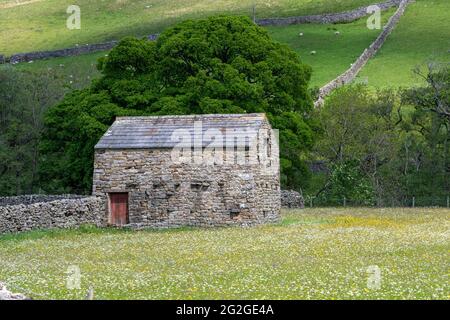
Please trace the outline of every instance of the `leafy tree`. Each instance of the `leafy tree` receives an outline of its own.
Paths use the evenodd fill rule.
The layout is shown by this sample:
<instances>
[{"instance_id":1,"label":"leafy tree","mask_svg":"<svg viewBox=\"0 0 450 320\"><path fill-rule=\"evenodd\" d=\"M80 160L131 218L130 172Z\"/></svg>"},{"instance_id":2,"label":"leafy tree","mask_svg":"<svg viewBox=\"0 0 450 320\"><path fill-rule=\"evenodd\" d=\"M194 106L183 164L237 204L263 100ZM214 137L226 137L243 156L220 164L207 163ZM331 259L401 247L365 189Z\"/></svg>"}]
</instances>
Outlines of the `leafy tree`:
<instances>
[{"instance_id":1,"label":"leafy tree","mask_svg":"<svg viewBox=\"0 0 450 320\"><path fill-rule=\"evenodd\" d=\"M413 72L427 82L427 87L409 89L404 91L404 100L412 103L420 110L434 113L446 123L450 123L450 69L448 64L432 63L428 63L424 72L419 66Z\"/></svg>"},{"instance_id":2,"label":"leafy tree","mask_svg":"<svg viewBox=\"0 0 450 320\"><path fill-rule=\"evenodd\" d=\"M327 187L319 195L318 201L324 203L334 205L342 205L344 201L348 201L348 204L355 205L373 205L375 201L373 186L370 180L361 170L360 164L356 161L347 161L338 163L332 165Z\"/></svg>"},{"instance_id":3,"label":"leafy tree","mask_svg":"<svg viewBox=\"0 0 450 320\"><path fill-rule=\"evenodd\" d=\"M418 67L414 72L426 81L427 86L402 90L402 102L405 108L412 108L410 125L406 128L408 140L405 142L402 155L405 160L405 165L404 169L405 175L403 182L409 193L416 195L439 196L447 196L450 192L450 109L449 105L450 99L450 70L448 64L429 63L425 71Z\"/></svg>"},{"instance_id":4,"label":"leafy tree","mask_svg":"<svg viewBox=\"0 0 450 320\"><path fill-rule=\"evenodd\" d=\"M390 92L378 93L383 99L377 99L369 92L368 88L362 85L343 87L330 96L318 116L322 125L322 133L315 150L322 159L326 159L330 169L330 173L324 186L317 192L322 201L329 202L335 204L342 203L343 198L363 204L367 204L372 201L379 186L379 176L378 172L390 157L392 152L393 131L388 129L392 124L391 114L393 108L389 96Z\"/></svg>"},{"instance_id":5,"label":"leafy tree","mask_svg":"<svg viewBox=\"0 0 450 320\"><path fill-rule=\"evenodd\" d=\"M14 195L34 192L38 190L37 182L38 144L43 124L43 115L46 109L61 98L64 90L59 80L51 73L46 72L37 74L18 71L11 67L1 67L0 72L0 195Z\"/></svg>"},{"instance_id":6,"label":"leafy tree","mask_svg":"<svg viewBox=\"0 0 450 320\"><path fill-rule=\"evenodd\" d=\"M308 179L308 171L302 162L304 153L313 145L316 126L311 118L312 100L307 89L311 72L310 68L301 63L296 53L287 47L271 40L266 31L255 25L249 18L220 16L201 20L183 22L167 30L154 42L130 38L125 39L105 57L100 60L98 66L103 75L87 89L75 92L65 98L63 102L50 109L46 117L46 128L42 143L43 156L41 170L42 183L48 191L61 190L90 192L91 183L94 145L118 115L146 115L265 112L275 128L280 129L283 185L294 188L300 187Z\"/></svg>"}]
</instances>

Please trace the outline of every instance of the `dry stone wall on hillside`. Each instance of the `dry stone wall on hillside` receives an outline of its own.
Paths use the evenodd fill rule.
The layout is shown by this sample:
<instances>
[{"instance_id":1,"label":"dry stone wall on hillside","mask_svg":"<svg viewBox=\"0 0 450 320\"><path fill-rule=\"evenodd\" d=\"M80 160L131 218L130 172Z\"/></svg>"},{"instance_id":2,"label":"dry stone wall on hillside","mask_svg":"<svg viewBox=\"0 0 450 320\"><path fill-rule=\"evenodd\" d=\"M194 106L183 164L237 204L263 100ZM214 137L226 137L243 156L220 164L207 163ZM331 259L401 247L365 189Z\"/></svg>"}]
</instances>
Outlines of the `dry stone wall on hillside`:
<instances>
[{"instance_id":1,"label":"dry stone wall on hillside","mask_svg":"<svg viewBox=\"0 0 450 320\"><path fill-rule=\"evenodd\" d=\"M257 19L256 23L261 26L279 26L297 24L317 23L320 24L345 23L351 22L361 18L367 15L367 10L369 6L365 6L356 9L338 13L315 15L299 16L295 17L277 18ZM389 0L389 1L378 3L372 4L378 6L382 10L386 10L392 7L399 5L402 0Z\"/></svg>"},{"instance_id":2,"label":"dry stone wall on hillside","mask_svg":"<svg viewBox=\"0 0 450 320\"><path fill-rule=\"evenodd\" d=\"M402 0L395 14L391 17L381 33L376 39L358 58L351 66L348 70L324 86L319 91L319 96L315 104L316 107L320 107L324 102L324 98L330 94L334 90L353 81L357 75L369 60L369 59L373 57L382 46L389 35L395 27L401 17L404 13L406 8L410 1L411 0Z\"/></svg>"},{"instance_id":3,"label":"dry stone wall on hillside","mask_svg":"<svg viewBox=\"0 0 450 320\"><path fill-rule=\"evenodd\" d=\"M3 58L3 62L8 62L12 64L23 62L27 62L44 59L59 57L63 57L74 56L91 53L102 51L110 50L117 45L118 41L114 40L108 42L97 44L89 44L79 45L75 47L56 50L48 51L38 51L34 52L22 53L15 54L8 58ZM146 37L151 41L156 40L159 34L152 34ZM2 56L0 56L0 63L2 63Z\"/></svg>"}]
</instances>

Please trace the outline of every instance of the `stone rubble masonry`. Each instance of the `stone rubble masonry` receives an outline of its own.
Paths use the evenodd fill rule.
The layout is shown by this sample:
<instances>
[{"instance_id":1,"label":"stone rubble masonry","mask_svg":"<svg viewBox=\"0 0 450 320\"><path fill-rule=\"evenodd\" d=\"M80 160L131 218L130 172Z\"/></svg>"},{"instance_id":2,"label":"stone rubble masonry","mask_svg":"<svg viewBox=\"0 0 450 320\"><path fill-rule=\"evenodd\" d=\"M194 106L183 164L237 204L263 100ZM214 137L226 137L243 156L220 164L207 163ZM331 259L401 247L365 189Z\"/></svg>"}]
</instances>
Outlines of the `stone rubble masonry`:
<instances>
[{"instance_id":1,"label":"stone rubble masonry","mask_svg":"<svg viewBox=\"0 0 450 320\"><path fill-rule=\"evenodd\" d=\"M349 69L327 84L319 89L319 97L315 103L315 107L319 107L323 105L325 97L329 95L333 91L338 88L353 81L357 75L366 64L378 51L382 46L389 35L395 27L403 14L407 6L412 0L402 0L395 14L391 17L386 25L385 25L383 30L372 44L367 48L364 51L352 65Z\"/></svg>"},{"instance_id":2,"label":"stone rubble masonry","mask_svg":"<svg viewBox=\"0 0 450 320\"><path fill-rule=\"evenodd\" d=\"M104 203L104 198L89 197L78 195L23 195L25 196L7 197L0 197L0 234L38 229L59 228L76 227L83 224L93 224L99 226L103 226L107 225L107 209ZM281 206L285 208L304 208L304 201L302 196L299 192L291 190L281 190ZM40 221L46 219L48 221Z\"/></svg>"},{"instance_id":3,"label":"stone rubble masonry","mask_svg":"<svg viewBox=\"0 0 450 320\"><path fill-rule=\"evenodd\" d=\"M43 195L40 194L36 195L26 195L7 197L0 197L0 207L5 206L17 205L21 204L25 205L42 202L48 202L57 200L70 199L77 199L87 197L82 195L74 195L70 194L64 195Z\"/></svg>"},{"instance_id":4,"label":"stone rubble masonry","mask_svg":"<svg viewBox=\"0 0 450 320\"><path fill-rule=\"evenodd\" d=\"M104 203L108 203L108 192L129 192L129 219L131 227L155 227L159 228L189 226L211 227L216 226L241 225L246 226L279 221L280 199L279 173L273 174L264 174L258 164L226 164L218 165L171 163L171 149L97 149L95 156L93 194L104 199Z\"/></svg>"},{"instance_id":5,"label":"stone rubble masonry","mask_svg":"<svg viewBox=\"0 0 450 320\"><path fill-rule=\"evenodd\" d=\"M41 229L66 228L75 228L85 224L92 224L100 227L106 225L105 214L105 204L102 199L94 197L85 197L81 198L76 198L62 199L46 202L42 202L27 204L21 204L5 206L0 206L0 234L34 230Z\"/></svg>"},{"instance_id":6,"label":"stone rubble masonry","mask_svg":"<svg viewBox=\"0 0 450 320\"><path fill-rule=\"evenodd\" d=\"M104 198L89 197L78 195L23 195L25 196L7 197L0 197L0 234L38 229L76 227L83 224L93 224L99 226L103 226L107 225L107 210L104 204ZM304 208L304 202L303 197L299 192L291 190L281 190L281 206L284 208ZM47 221L38 221L38 219L50 219ZM135 227L139 227L138 223Z\"/></svg>"},{"instance_id":7,"label":"stone rubble masonry","mask_svg":"<svg viewBox=\"0 0 450 320\"><path fill-rule=\"evenodd\" d=\"M198 226L210 226L240 224L255 224L272 221L277 221L279 217L280 195L278 177L259 174L258 169L253 166L230 165L229 167L185 164L170 164L166 161L170 156L170 150L157 149L155 150L97 150L94 177L94 194L104 198L106 203L107 192L118 192L129 191L129 202L130 220L131 224L159 227Z\"/></svg>"},{"instance_id":8,"label":"stone rubble masonry","mask_svg":"<svg viewBox=\"0 0 450 320\"><path fill-rule=\"evenodd\" d=\"M304 204L304 199L301 193L298 192L293 190L281 190L281 206L284 208L295 208L302 209L305 207Z\"/></svg>"}]
</instances>

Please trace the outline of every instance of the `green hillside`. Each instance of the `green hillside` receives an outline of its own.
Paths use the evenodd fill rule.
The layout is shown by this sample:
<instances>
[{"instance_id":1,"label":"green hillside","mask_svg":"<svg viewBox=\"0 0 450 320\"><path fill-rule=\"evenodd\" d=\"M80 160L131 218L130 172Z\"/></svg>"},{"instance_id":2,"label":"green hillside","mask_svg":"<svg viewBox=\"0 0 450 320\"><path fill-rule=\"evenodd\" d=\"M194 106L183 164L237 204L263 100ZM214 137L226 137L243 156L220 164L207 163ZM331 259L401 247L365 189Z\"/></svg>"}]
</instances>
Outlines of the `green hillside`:
<instances>
[{"instance_id":1,"label":"green hillside","mask_svg":"<svg viewBox=\"0 0 450 320\"><path fill-rule=\"evenodd\" d=\"M66 12L68 6L75 2L64 0L0 0L0 53L8 55L19 52L23 52L61 48L81 44L97 42L114 39L119 39L127 35L143 35L161 31L170 24L189 18L202 17L218 13L239 14L251 15L254 3L257 17L269 17L325 13L343 11L372 3L373 0L279 0L174 0L170 1L162 0L107 0L99 1L81 0L75 1L81 10L81 30L70 30L66 28L66 19L70 16Z\"/></svg>"},{"instance_id":2,"label":"green hillside","mask_svg":"<svg viewBox=\"0 0 450 320\"><path fill-rule=\"evenodd\" d=\"M303 61L313 67L312 86L321 86L345 71L349 66L360 54L379 34L379 30L367 30L365 18L351 23L330 25L316 24L297 25L278 27L268 27L269 34L276 40L287 44L297 51ZM99 74L95 67L97 58L107 53L104 52L84 55L75 57L59 58L37 61L30 63L18 64L19 68L28 70L51 69L60 74L73 86L78 88L88 83L91 79ZM382 13L383 24L393 14L394 8ZM317 51L313 56L310 51ZM339 35L334 34L339 30ZM303 32L303 36L298 35Z\"/></svg>"},{"instance_id":3,"label":"green hillside","mask_svg":"<svg viewBox=\"0 0 450 320\"><path fill-rule=\"evenodd\" d=\"M420 83L420 79L413 76L412 69L428 60L449 61L450 38L450 26L447 22L447 14L450 10L450 2L443 0L418 0L409 5L398 25L379 52L360 73L359 80L378 87L393 87L413 85ZM312 86L321 86L334 78L347 69L350 65L377 36L381 30L369 30L366 26L366 20L362 19L351 23L330 25L310 24L267 28L273 38L289 45L298 52L302 60L313 67ZM144 9L136 15L131 26L127 17L130 12L147 3L143 1L123 2L122 10L105 9L104 15L112 14L118 23L110 25L107 19L99 19L94 29L73 31L73 37L56 36L69 30L58 29L55 24L30 42L24 38L31 36L29 29L11 41L2 36L12 37L12 33L6 33L5 28L1 28L0 48L7 47L9 51L23 51L40 48L47 49L82 43L99 41L113 38L118 39L126 35L146 34L153 31L159 31L176 20L191 17L216 13L222 10L234 13L248 13L252 1L231 2L235 4L227 4L223 1L214 1L214 10L207 8L207 1L178 1L174 4L160 4L151 8L167 12L178 6L186 6L187 2L205 10L194 13L186 9L175 18L162 19L161 15L144 23L137 18L145 15ZM84 87L98 72L95 68L97 58L105 54L106 52L73 57L59 58L18 65L19 68L30 70L51 69L66 79L68 84L76 88ZM273 10L269 12L269 7L261 2L257 2L257 16L273 16L338 11L376 1L293 1L281 0L272 5ZM27 8L38 10L50 3L58 2L65 5L65 1L40 1L31 4L13 8L0 10L0 16L9 10L16 11L17 18ZM118 1L103 1L97 8L112 8L112 2L118 6ZM383 24L393 14L394 8L382 13ZM94 23L97 19L89 20L90 16L87 12L87 17L81 16L85 24ZM1 20L0 25L14 25L9 15L7 21ZM109 31L115 29L107 35L97 30ZM14 48L16 42L23 46ZM49 8L48 17L53 12ZM85 37L85 41L77 41L81 38ZM139 24L143 29L135 28ZM9 2L2 0L0 4ZM42 18L39 23L44 23ZM339 30L339 35L334 34Z\"/></svg>"},{"instance_id":4,"label":"green hillside","mask_svg":"<svg viewBox=\"0 0 450 320\"><path fill-rule=\"evenodd\" d=\"M366 19L361 19L352 23L327 25L321 24L315 24L297 25L278 27L269 27L268 29L273 38L292 47L300 56L304 62L310 65L313 69L312 86L322 86L336 77L350 67L350 64L354 62L363 51L366 48L374 41L381 30L371 30L366 27ZM384 24L394 12L394 8L382 13L382 23ZM301 32L304 36L299 36ZM335 32L339 32L338 36ZM315 54L311 53L315 50Z\"/></svg>"},{"instance_id":5,"label":"green hillside","mask_svg":"<svg viewBox=\"0 0 450 320\"><path fill-rule=\"evenodd\" d=\"M388 87L407 86L420 84L421 80L414 76L412 69L418 65L431 61L450 62L450 25L448 21L450 9L450 1L446 0L416 0L415 3L410 4L398 25L394 30L376 56L370 60L359 76L367 79L370 85L380 87Z\"/></svg>"},{"instance_id":6,"label":"green hillside","mask_svg":"<svg viewBox=\"0 0 450 320\"><path fill-rule=\"evenodd\" d=\"M450 2L446 0L419 0L409 5L399 23L375 57L371 59L359 75L357 81L363 81L374 87L395 87L421 84L422 80L414 76L412 72L413 68L428 61L450 62L449 56L450 44L450 25L448 21L448 12L450 12ZM288 44L298 52L304 61L313 67L313 73L312 85L316 86L324 84L346 70L350 65L376 37L380 31L366 29L366 19L362 19L353 23L340 25L302 25L273 28L269 29L274 38ZM394 10L394 8L381 14L384 24ZM336 36L333 31L339 31L340 35ZM300 32L304 33L304 37L299 37ZM315 55L310 54L312 50L316 51Z\"/></svg>"}]
</instances>

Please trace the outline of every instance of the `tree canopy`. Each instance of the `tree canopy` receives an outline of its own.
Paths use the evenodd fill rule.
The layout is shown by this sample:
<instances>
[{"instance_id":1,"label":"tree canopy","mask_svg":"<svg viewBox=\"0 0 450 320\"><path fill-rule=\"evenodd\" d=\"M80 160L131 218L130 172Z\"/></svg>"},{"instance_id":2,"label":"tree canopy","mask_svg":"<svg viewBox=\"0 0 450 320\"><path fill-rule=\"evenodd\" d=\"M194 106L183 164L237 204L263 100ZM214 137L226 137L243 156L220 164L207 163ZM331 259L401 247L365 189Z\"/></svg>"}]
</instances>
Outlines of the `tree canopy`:
<instances>
[{"instance_id":1,"label":"tree canopy","mask_svg":"<svg viewBox=\"0 0 450 320\"><path fill-rule=\"evenodd\" d=\"M38 145L43 124L42 120L44 112L49 106L53 105L62 98L65 89L59 79L50 72L31 73L19 71L10 66L0 67L0 195L8 196L21 194L39 192L37 175L38 159Z\"/></svg>"},{"instance_id":2,"label":"tree canopy","mask_svg":"<svg viewBox=\"0 0 450 320\"><path fill-rule=\"evenodd\" d=\"M116 116L133 115L149 115L227 113L244 113L265 112L274 127L280 130L282 181L283 187L298 188L307 182L308 171L302 161L303 153L313 146L315 125L311 117L312 101L308 91L311 69L302 63L296 53L286 46L273 41L264 29L257 26L247 17L218 16L202 20L188 20L168 29L153 43L145 39L125 38L105 57L99 60L98 67L102 74L101 78L93 82L89 88L71 93L61 103L49 109L45 118L45 127L41 145L42 159L40 170L44 189L49 192L66 191L89 192L91 187L94 145L112 123Z\"/></svg>"}]
</instances>

